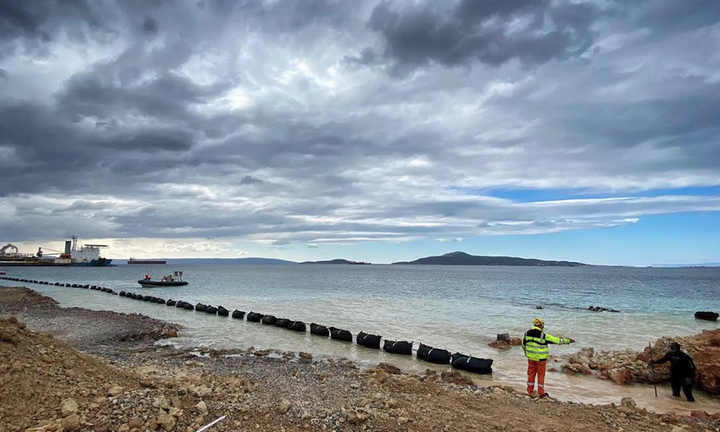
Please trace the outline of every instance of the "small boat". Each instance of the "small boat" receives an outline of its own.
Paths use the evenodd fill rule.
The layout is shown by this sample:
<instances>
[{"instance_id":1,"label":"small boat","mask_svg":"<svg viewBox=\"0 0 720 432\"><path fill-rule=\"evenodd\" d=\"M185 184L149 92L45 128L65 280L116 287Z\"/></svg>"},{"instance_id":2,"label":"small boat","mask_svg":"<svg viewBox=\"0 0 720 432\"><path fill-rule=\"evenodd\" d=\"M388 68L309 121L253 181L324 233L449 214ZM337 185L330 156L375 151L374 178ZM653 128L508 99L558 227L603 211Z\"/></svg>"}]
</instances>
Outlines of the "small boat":
<instances>
[{"instance_id":1,"label":"small boat","mask_svg":"<svg viewBox=\"0 0 720 432\"><path fill-rule=\"evenodd\" d=\"M162 286L184 286L189 284L189 282L183 281L164 281L148 280L142 279L137 281L141 286L145 287Z\"/></svg>"},{"instance_id":2,"label":"small boat","mask_svg":"<svg viewBox=\"0 0 720 432\"><path fill-rule=\"evenodd\" d=\"M173 273L163 276L161 280L152 280L149 274L146 274L144 279L138 280L139 284L144 287L163 286L184 286L190 284L183 280L183 271L174 271Z\"/></svg>"}]
</instances>

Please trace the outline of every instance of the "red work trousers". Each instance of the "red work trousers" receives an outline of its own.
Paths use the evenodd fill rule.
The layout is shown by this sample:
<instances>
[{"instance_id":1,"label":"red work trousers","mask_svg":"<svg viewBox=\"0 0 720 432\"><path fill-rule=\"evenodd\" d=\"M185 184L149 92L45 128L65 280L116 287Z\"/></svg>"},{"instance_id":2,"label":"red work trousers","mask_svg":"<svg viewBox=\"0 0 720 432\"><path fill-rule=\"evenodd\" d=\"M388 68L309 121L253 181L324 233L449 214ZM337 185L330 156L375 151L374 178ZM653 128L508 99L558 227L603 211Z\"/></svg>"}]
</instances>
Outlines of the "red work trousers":
<instances>
[{"instance_id":1,"label":"red work trousers","mask_svg":"<svg viewBox=\"0 0 720 432\"><path fill-rule=\"evenodd\" d=\"M542 396L545 394L545 390L544 386L546 370L546 360L538 361L528 360L528 368L527 373L528 377L527 382L527 388L528 394L532 394L534 389L535 381L537 375L537 380L538 394Z\"/></svg>"}]
</instances>

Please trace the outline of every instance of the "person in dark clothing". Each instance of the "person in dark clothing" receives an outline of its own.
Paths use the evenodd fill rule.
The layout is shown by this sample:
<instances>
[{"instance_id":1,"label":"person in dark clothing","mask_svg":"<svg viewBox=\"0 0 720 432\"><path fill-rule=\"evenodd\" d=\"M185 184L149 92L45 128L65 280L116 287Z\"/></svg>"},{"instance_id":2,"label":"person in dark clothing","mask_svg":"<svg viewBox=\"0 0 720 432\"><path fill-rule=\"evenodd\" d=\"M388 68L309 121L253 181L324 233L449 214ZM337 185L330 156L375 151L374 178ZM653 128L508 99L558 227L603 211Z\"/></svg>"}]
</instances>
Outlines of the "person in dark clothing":
<instances>
[{"instance_id":1,"label":"person in dark clothing","mask_svg":"<svg viewBox=\"0 0 720 432\"><path fill-rule=\"evenodd\" d=\"M692 389L695 373L695 365L691 357L687 354L681 351L680 343L674 342L670 344L670 351L666 353L664 357L653 361L652 364L660 364L670 361L670 366L671 384L673 396L680 397L681 387L689 403L695 401L692 394Z\"/></svg>"}]
</instances>

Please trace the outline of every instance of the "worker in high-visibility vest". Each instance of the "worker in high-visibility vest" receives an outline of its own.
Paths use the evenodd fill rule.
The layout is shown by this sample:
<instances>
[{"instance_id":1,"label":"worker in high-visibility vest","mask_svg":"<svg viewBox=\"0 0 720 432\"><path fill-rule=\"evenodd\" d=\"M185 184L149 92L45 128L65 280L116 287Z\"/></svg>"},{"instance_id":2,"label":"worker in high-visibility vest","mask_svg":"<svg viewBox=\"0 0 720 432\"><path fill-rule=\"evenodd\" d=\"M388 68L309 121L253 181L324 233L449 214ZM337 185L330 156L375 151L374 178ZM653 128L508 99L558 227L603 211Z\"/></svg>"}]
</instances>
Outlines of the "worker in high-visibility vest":
<instances>
[{"instance_id":1,"label":"worker in high-visibility vest","mask_svg":"<svg viewBox=\"0 0 720 432\"><path fill-rule=\"evenodd\" d=\"M527 390L529 395L535 396L534 389L536 377L539 397L545 397L549 395L545 390L545 382L546 365L549 352L548 344L569 344L575 342L572 338L561 338L550 335L544 331L545 323L540 317L533 320L533 327L525 333L522 342L522 347L525 354L528 359L527 382Z\"/></svg>"}]
</instances>

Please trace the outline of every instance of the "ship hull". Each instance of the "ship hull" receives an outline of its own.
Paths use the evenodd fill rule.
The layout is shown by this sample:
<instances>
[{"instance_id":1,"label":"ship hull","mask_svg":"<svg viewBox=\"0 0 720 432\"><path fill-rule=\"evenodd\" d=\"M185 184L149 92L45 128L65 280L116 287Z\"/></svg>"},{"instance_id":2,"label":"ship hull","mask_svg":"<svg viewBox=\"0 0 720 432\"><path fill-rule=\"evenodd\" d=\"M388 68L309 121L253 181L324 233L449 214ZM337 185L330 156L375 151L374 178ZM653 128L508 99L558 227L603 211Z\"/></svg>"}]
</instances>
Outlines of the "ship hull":
<instances>
[{"instance_id":1,"label":"ship hull","mask_svg":"<svg viewBox=\"0 0 720 432\"><path fill-rule=\"evenodd\" d=\"M57 262L46 260L13 260L9 261L0 261L0 266L4 267L17 266L71 266L72 264L68 262Z\"/></svg>"},{"instance_id":2,"label":"ship hull","mask_svg":"<svg viewBox=\"0 0 720 432\"><path fill-rule=\"evenodd\" d=\"M184 286L189 284L185 281L171 281L173 282L164 281L140 280L137 282L143 287L162 287L167 286L171 287L178 286Z\"/></svg>"},{"instance_id":3,"label":"ship hull","mask_svg":"<svg viewBox=\"0 0 720 432\"><path fill-rule=\"evenodd\" d=\"M167 263L167 261L163 260L130 260L126 262L128 263L126 264L133 264L152 265L163 265Z\"/></svg>"},{"instance_id":4,"label":"ship hull","mask_svg":"<svg viewBox=\"0 0 720 432\"><path fill-rule=\"evenodd\" d=\"M100 258L98 259L93 260L86 262L73 262L72 264L73 266L94 267L103 267L111 265L112 261L112 259Z\"/></svg>"}]
</instances>

